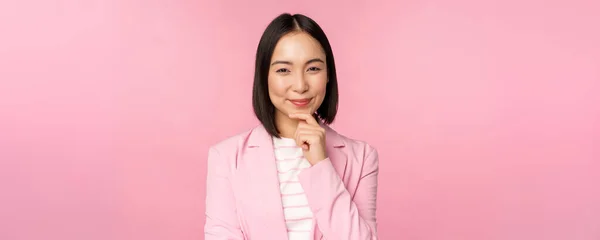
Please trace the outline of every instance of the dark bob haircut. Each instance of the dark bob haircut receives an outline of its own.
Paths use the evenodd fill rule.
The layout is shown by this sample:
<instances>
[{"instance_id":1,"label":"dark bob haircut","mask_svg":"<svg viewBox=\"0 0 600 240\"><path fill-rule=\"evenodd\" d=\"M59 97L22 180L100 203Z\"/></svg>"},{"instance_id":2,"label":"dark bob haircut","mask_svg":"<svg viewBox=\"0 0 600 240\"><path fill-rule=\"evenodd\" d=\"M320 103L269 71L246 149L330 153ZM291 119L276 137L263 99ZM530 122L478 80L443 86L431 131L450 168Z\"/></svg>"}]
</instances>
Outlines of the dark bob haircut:
<instances>
[{"instance_id":1,"label":"dark bob haircut","mask_svg":"<svg viewBox=\"0 0 600 240\"><path fill-rule=\"evenodd\" d=\"M326 88L326 95L322 103L315 113L316 118L326 124L331 124L334 120L337 113L338 105L338 88L334 58L331 46L324 32L318 24L310 18L301 14L292 15L287 13L284 13L275 18L267 27L262 36L258 45L256 55L252 102L255 115L271 136L280 137L275 124L275 107L271 101L269 96L268 85L268 78L271 59L276 45L281 38L285 35L292 32L304 32L308 34L318 41L325 52L327 69L327 74L328 82Z\"/></svg>"}]
</instances>

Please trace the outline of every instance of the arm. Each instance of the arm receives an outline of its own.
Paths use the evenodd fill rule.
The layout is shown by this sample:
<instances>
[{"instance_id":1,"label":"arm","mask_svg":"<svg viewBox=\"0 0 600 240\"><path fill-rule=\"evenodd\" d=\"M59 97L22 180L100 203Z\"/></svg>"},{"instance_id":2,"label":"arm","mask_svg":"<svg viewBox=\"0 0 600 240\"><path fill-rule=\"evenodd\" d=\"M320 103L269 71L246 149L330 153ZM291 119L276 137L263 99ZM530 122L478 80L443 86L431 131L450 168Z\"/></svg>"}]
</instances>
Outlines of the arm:
<instances>
[{"instance_id":1,"label":"arm","mask_svg":"<svg viewBox=\"0 0 600 240\"><path fill-rule=\"evenodd\" d=\"M310 207L315 215L316 221L321 231L326 239L371 240L377 240L376 204L378 169L378 154L376 150L369 147L367 150L367 156L364 161L358 186L353 200L333 166L328 158L316 164L310 168L303 170L299 175L300 182L305 191Z\"/></svg>"},{"instance_id":2,"label":"arm","mask_svg":"<svg viewBox=\"0 0 600 240\"><path fill-rule=\"evenodd\" d=\"M208 155L208 164L206 190L206 221L204 231L206 240L233 240L244 239L243 234L239 225L236 210L235 199L233 195L230 180L229 181L230 171L226 159L222 158L214 148L210 148Z\"/></svg>"}]
</instances>

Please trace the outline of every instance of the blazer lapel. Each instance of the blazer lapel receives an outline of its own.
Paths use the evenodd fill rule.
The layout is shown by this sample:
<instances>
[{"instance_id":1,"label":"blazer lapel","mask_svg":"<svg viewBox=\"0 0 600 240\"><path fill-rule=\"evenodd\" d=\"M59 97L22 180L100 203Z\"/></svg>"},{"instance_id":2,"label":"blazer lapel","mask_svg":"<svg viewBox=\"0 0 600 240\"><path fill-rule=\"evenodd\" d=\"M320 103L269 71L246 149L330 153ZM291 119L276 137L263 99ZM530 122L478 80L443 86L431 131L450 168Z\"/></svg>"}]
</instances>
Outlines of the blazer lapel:
<instances>
[{"instance_id":1,"label":"blazer lapel","mask_svg":"<svg viewBox=\"0 0 600 240\"><path fill-rule=\"evenodd\" d=\"M251 207L257 211L256 215L260 214L261 221L268 232L259 234L269 239L288 239L284 216L276 164L275 159L272 138L267 132L261 124L253 130L248 139L244 153L245 157L252 160L246 162L246 177L244 178L247 184L242 184L248 187L247 191L251 191L254 199L250 200L252 203ZM320 124L326 131L326 147L328 156L337 173L344 182L347 163L347 153L343 139L338 133L325 124ZM320 239L323 235L315 227L315 233L316 239Z\"/></svg>"},{"instance_id":2,"label":"blazer lapel","mask_svg":"<svg viewBox=\"0 0 600 240\"><path fill-rule=\"evenodd\" d=\"M340 178L344 183L348 182L345 179L346 175L345 175L347 163L347 151L343 139L337 132L327 125L321 123L321 127L325 128L326 132L326 143L327 153L330 160L333 166ZM323 238L323 235L315 225L313 238L319 240Z\"/></svg>"},{"instance_id":3,"label":"blazer lapel","mask_svg":"<svg viewBox=\"0 0 600 240\"><path fill-rule=\"evenodd\" d=\"M249 185L255 193L256 199L251 199L250 201L256 202L256 210L260 210L258 214L262 215L260 218L268 232L263 236L272 239L288 239L284 216L276 164L272 142L272 138L267 132L261 124L253 130L248 140L246 152L248 158L253 160L248 163L248 173L252 176L246 180L252 183Z\"/></svg>"},{"instance_id":4,"label":"blazer lapel","mask_svg":"<svg viewBox=\"0 0 600 240\"><path fill-rule=\"evenodd\" d=\"M327 153L329 158L341 179L344 180L345 178L345 173L347 161L347 152L345 149L345 144L341 136L334 130L330 127L326 125L322 124L321 126L326 129L326 143Z\"/></svg>"}]
</instances>

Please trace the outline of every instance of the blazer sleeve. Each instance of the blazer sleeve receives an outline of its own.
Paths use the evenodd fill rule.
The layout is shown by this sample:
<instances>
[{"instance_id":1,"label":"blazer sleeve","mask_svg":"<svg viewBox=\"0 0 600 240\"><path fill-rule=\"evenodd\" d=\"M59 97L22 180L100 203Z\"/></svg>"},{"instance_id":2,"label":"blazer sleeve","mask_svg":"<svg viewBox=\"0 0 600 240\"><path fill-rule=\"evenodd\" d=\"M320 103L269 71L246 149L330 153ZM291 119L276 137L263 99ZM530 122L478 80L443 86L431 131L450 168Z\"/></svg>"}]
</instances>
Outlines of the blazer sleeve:
<instances>
[{"instance_id":1,"label":"blazer sleeve","mask_svg":"<svg viewBox=\"0 0 600 240\"><path fill-rule=\"evenodd\" d=\"M345 187L341 179L335 170L329 158L328 158L301 172L298 177L307 197L309 205L312 210L319 228L326 239L371 240L377 240L376 204L378 177L378 153L373 147L367 147L366 157L363 162L361 174L355 194L354 200Z\"/></svg>"},{"instance_id":2,"label":"blazer sleeve","mask_svg":"<svg viewBox=\"0 0 600 240\"><path fill-rule=\"evenodd\" d=\"M227 160L220 155L217 150L211 147L208 154L208 161L206 187L206 220L204 228L205 240L244 240L237 216L235 200L232 190L230 179L230 169L228 165Z\"/></svg>"}]
</instances>

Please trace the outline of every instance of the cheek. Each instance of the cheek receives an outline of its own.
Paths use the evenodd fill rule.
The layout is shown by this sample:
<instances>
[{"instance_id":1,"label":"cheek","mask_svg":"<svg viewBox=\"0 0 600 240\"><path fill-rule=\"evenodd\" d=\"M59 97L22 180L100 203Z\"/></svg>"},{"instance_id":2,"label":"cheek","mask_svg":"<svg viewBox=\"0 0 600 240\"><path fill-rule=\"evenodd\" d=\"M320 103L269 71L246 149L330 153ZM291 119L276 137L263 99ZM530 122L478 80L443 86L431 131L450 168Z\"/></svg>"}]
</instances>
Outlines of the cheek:
<instances>
[{"instance_id":1,"label":"cheek","mask_svg":"<svg viewBox=\"0 0 600 240\"><path fill-rule=\"evenodd\" d=\"M326 74L321 74L313 76L310 82L312 83L311 89L312 89L314 94L317 95L318 95L322 98L324 97L326 90L327 82L327 78Z\"/></svg>"},{"instance_id":2,"label":"cheek","mask_svg":"<svg viewBox=\"0 0 600 240\"><path fill-rule=\"evenodd\" d=\"M271 98L280 98L284 96L285 96L286 89L285 82L279 77L272 77L270 76L268 80L268 87L269 93Z\"/></svg>"}]
</instances>

